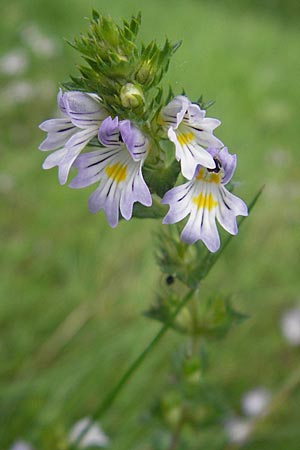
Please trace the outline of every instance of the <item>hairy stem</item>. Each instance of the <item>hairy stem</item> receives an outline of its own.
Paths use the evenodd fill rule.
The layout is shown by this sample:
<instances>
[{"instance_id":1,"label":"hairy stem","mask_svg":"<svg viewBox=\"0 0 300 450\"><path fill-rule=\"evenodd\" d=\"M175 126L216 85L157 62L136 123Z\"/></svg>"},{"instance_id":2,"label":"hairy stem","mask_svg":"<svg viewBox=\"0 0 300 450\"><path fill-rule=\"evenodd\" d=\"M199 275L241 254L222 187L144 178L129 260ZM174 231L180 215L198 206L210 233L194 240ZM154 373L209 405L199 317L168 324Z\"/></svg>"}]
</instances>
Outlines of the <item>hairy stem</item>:
<instances>
[{"instance_id":1,"label":"hairy stem","mask_svg":"<svg viewBox=\"0 0 300 450\"><path fill-rule=\"evenodd\" d=\"M93 421L102 417L105 412L107 411L123 388L148 355L166 333L173 323L179 313L185 305L186 305L196 292L198 288L194 289L191 289L184 297L172 314L167 322L163 325L159 331L142 352L133 362L131 365L123 375L117 384L107 395L92 416ZM221 249L216 253L211 256L207 263L207 269L201 280L199 280L199 285L203 278L205 278L222 254L225 249L232 240L232 236L230 234L225 241ZM92 426L92 420L82 431L73 446L75 450L81 442L83 438ZM264 188L262 187L249 205L249 213L256 203L260 196ZM238 224L241 225L246 217L242 217Z\"/></svg>"},{"instance_id":2,"label":"hairy stem","mask_svg":"<svg viewBox=\"0 0 300 450\"><path fill-rule=\"evenodd\" d=\"M171 437L170 445L167 450L176 450L177 446L178 447L180 435L181 433L182 424L181 422L173 433Z\"/></svg>"},{"instance_id":3,"label":"hairy stem","mask_svg":"<svg viewBox=\"0 0 300 450\"><path fill-rule=\"evenodd\" d=\"M131 365L123 375L117 384L107 395L102 402L99 407L94 413L92 417L93 420L96 420L102 417L104 413L108 410L122 389L138 368L146 357L153 349L161 339L171 326L177 316L181 310L191 298L196 291L190 290L185 296L179 304L171 316L169 321L162 326L160 330L150 342L147 346L142 352L134 361ZM82 431L73 446L74 449L78 447L86 433L88 432L92 425L92 421Z\"/></svg>"}]
</instances>

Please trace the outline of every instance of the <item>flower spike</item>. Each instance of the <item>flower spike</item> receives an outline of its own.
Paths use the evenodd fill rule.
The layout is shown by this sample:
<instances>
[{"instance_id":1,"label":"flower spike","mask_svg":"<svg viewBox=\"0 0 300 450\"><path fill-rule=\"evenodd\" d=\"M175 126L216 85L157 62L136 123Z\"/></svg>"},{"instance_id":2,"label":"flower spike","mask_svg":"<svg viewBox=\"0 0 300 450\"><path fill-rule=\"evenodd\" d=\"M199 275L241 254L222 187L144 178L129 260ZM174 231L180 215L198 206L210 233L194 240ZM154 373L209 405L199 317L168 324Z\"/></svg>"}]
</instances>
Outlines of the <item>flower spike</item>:
<instances>
[{"instance_id":1,"label":"flower spike","mask_svg":"<svg viewBox=\"0 0 300 450\"><path fill-rule=\"evenodd\" d=\"M211 148L206 149L214 160L215 168L212 170L200 165L196 168L194 176L192 180L182 185L175 187L167 192L163 198L161 203L170 205L170 209L163 221L164 224L172 224L180 221L190 214L190 216L181 234L181 239L188 244L192 244L201 239L210 252L216 252L220 247L220 240L216 224L216 219L225 230L234 236L238 231L236 219L237 215L247 216L248 212L246 204L240 199L231 193L223 186L230 181L236 166L236 155L230 155L225 146L222 150Z\"/></svg>"},{"instance_id":2,"label":"flower spike","mask_svg":"<svg viewBox=\"0 0 300 450\"><path fill-rule=\"evenodd\" d=\"M98 138L105 148L95 151L84 153L77 158L73 165L79 172L69 185L73 188L82 188L99 181L99 186L91 195L89 199L89 209L93 213L103 209L109 224L113 228L117 226L119 218L119 209L124 219L129 220L132 216L134 202L139 202L146 206L151 206L152 200L150 192L142 176L142 166L147 154L149 145L148 140L129 120L118 121L118 117L113 118L107 117L100 126Z\"/></svg>"},{"instance_id":3,"label":"flower spike","mask_svg":"<svg viewBox=\"0 0 300 450\"><path fill-rule=\"evenodd\" d=\"M161 110L159 118L159 122L168 134L168 138L175 144L176 152L176 159L181 162L181 170L185 178L192 179L198 164L211 169L215 169L215 163L211 155L206 148L210 147L219 148L223 146L222 142L213 135L213 130L221 124L219 120L205 117L206 112L199 107L199 105L192 103L186 96L177 96L167 105Z\"/></svg>"},{"instance_id":4,"label":"flower spike","mask_svg":"<svg viewBox=\"0 0 300 450\"><path fill-rule=\"evenodd\" d=\"M64 184L67 180L70 169L74 161L86 145L97 135L100 124L108 114L103 107L98 96L94 94L72 91L63 94L61 90L59 90L57 101L60 110L65 117L57 119L53 119L47 120L40 125L40 129L48 133L46 138L41 144L39 149L43 151L56 150L47 157L43 164L43 169L49 169L58 166L60 183Z\"/></svg>"}]
</instances>

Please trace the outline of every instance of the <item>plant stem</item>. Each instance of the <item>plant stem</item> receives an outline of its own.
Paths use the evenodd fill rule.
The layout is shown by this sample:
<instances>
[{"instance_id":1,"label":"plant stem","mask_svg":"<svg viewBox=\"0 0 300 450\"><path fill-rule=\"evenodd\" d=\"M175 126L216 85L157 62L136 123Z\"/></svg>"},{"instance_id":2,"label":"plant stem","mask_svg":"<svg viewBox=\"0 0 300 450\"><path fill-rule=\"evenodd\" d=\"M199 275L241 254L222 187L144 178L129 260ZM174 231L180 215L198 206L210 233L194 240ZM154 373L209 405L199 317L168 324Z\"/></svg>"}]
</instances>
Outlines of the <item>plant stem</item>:
<instances>
[{"instance_id":1,"label":"plant stem","mask_svg":"<svg viewBox=\"0 0 300 450\"><path fill-rule=\"evenodd\" d=\"M182 422L181 424L180 422L178 426L172 435L170 445L168 448L168 450L176 450L177 447L179 443L179 439L181 431L182 426Z\"/></svg>"},{"instance_id":2,"label":"plant stem","mask_svg":"<svg viewBox=\"0 0 300 450\"><path fill-rule=\"evenodd\" d=\"M123 388L147 356L161 339L171 326L182 308L184 307L197 291L198 288L194 289L191 289L184 297L166 323L162 326L160 330L141 353L133 362L121 378L117 384L107 395L92 416L93 421L99 419L107 411ZM208 258L207 269L204 275L199 282L198 287L204 277L208 274L232 239L231 234L225 241L222 247L219 251ZM92 420L82 431L74 443L72 448L77 449L83 438L92 426ZM252 201L249 206L249 214L263 191L263 186L258 192ZM241 225L245 219L243 216L238 223Z\"/></svg>"},{"instance_id":3,"label":"plant stem","mask_svg":"<svg viewBox=\"0 0 300 450\"><path fill-rule=\"evenodd\" d=\"M107 411L114 401L122 389L146 357L152 350L161 339L171 326L173 322L181 310L191 298L195 292L194 290L190 290L185 296L179 304L173 313L168 322L163 325L160 330L150 342L147 346L142 352L134 361L121 378L117 384L107 395L104 399L100 406L96 410L92 416L93 421L102 417L103 414ZM74 443L73 448L76 449L81 442L83 438L92 426L92 421L82 431Z\"/></svg>"}]
</instances>

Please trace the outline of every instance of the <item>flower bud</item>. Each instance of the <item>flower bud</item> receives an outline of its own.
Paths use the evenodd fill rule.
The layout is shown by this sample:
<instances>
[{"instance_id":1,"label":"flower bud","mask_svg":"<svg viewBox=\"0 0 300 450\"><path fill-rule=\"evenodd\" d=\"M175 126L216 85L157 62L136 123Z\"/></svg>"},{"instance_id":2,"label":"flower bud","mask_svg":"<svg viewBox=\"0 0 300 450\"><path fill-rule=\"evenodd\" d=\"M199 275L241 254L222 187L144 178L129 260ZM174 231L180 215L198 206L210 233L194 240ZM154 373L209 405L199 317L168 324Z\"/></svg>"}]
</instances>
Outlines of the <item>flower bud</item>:
<instances>
[{"instance_id":1,"label":"flower bud","mask_svg":"<svg viewBox=\"0 0 300 450\"><path fill-rule=\"evenodd\" d=\"M144 62L142 63L138 70L136 74L136 79L139 83L143 85L147 84L148 86L152 82L154 77L153 68L150 63L151 62Z\"/></svg>"},{"instance_id":2,"label":"flower bud","mask_svg":"<svg viewBox=\"0 0 300 450\"><path fill-rule=\"evenodd\" d=\"M192 384L197 384L201 381L202 375L201 363L199 357L193 357L186 359L183 364L183 371L184 377L187 383Z\"/></svg>"},{"instance_id":3,"label":"flower bud","mask_svg":"<svg viewBox=\"0 0 300 450\"><path fill-rule=\"evenodd\" d=\"M181 401L180 397L178 393L173 391L174 392L169 392L165 394L161 401L161 408L164 420L170 428L176 428L181 420L182 418L182 408Z\"/></svg>"},{"instance_id":4,"label":"flower bud","mask_svg":"<svg viewBox=\"0 0 300 450\"><path fill-rule=\"evenodd\" d=\"M183 332L190 333L193 331L193 320L190 313L188 308L187 307L183 307L180 312L177 316L175 320L175 324L181 328Z\"/></svg>"},{"instance_id":5,"label":"flower bud","mask_svg":"<svg viewBox=\"0 0 300 450\"><path fill-rule=\"evenodd\" d=\"M144 97L142 89L137 85L135 85L131 83L126 83L121 89L120 96L123 107L127 108L134 109L144 104Z\"/></svg>"}]
</instances>

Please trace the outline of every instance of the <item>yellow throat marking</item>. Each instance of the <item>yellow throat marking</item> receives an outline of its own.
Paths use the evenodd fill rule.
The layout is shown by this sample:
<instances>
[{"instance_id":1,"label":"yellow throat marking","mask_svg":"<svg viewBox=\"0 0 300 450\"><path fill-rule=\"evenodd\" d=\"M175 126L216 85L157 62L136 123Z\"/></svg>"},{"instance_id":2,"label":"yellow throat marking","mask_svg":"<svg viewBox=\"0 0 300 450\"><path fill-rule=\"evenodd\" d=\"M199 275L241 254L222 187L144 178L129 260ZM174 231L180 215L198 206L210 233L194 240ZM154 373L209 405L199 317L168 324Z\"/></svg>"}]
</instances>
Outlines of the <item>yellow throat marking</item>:
<instances>
[{"instance_id":1,"label":"yellow throat marking","mask_svg":"<svg viewBox=\"0 0 300 450\"><path fill-rule=\"evenodd\" d=\"M214 199L211 193L207 194L203 194L202 191L200 194L192 199L193 203L197 206L198 209L202 208L204 209L208 209L209 211L216 207L218 204L218 202L214 200Z\"/></svg>"},{"instance_id":2,"label":"yellow throat marking","mask_svg":"<svg viewBox=\"0 0 300 450\"><path fill-rule=\"evenodd\" d=\"M193 141L194 137L194 134L192 132L188 132L186 133L182 133L177 135L177 139L180 145L186 145Z\"/></svg>"},{"instance_id":3,"label":"yellow throat marking","mask_svg":"<svg viewBox=\"0 0 300 450\"><path fill-rule=\"evenodd\" d=\"M217 173L213 172L208 172L206 169L202 168L201 168L198 173L196 177L197 180L202 180L206 182L214 183L219 184L221 180L221 172Z\"/></svg>"},{"instance_id":4,"label":"yellow throat marking","mask_svg":"<svg viewBox=\"0 0 300 450\"><path fill-rule=\"evenodd\" d=\"M110 166L105 167L105 171L108 177L109 178L113 179L117 184L120 182L125 181L127 175L126 171L127 167L126 165L123 165L118 162Z\"/></svg>"}]
</instances>

